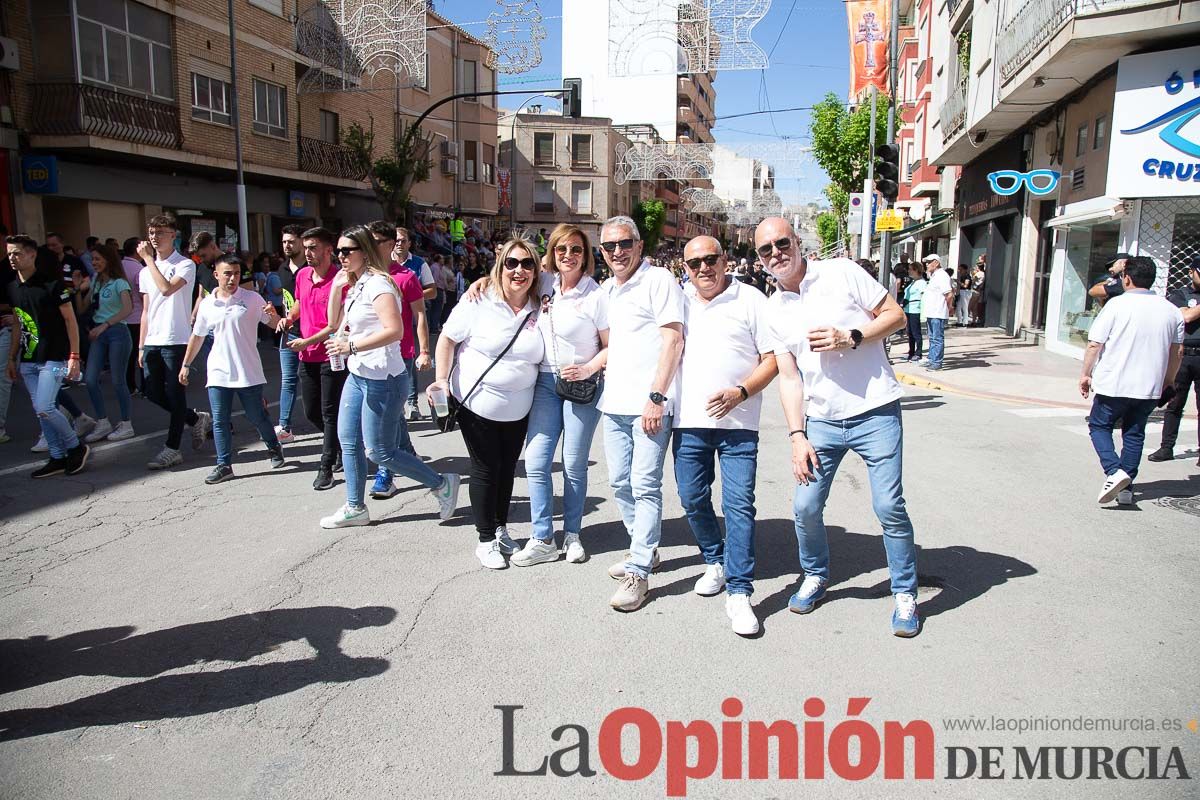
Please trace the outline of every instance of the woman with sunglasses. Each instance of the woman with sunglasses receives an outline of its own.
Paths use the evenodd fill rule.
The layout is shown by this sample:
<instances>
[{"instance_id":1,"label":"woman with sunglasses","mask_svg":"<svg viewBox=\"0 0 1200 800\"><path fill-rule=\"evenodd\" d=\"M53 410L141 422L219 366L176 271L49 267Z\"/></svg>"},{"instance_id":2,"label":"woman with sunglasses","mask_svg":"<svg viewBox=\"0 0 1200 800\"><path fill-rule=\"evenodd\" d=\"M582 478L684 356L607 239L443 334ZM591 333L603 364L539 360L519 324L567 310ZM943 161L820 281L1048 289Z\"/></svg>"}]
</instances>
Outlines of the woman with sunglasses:
<instances>
[{"instance_id":1,"label":"woman with sunglasses","mask_svg":"<svg viewBox=\"0 0 1200 800\"><path fill-rule=\"evenodd\" d=\"M346 505L320 521L322 529L367 525L371 521L365 502L368 460L426 486L438 502L440 519L448 519L455 510L460 479L456 474L439 475L416 457L399 448L397 436L410 379L400 349L404 329L397 291L384 258L380 256L374 236L368 227L360 224L343 232L335 251L342 268L332 283L330 325L339 332L324 344L332 360L344 358L349 372L342 394L338 422L338 437L342 448L347 497ZM341 310L334 307L343 286L350 285Z\"/></svg>"},{"instance_id":2,"label":"woman with sunglasses","mask_svg":"<svg viewBox=\"0 0 1200 800\"><path fill-rule=\"evenodd\" d=\"M447 393L451 413L456 415L472 464L470 495L479 542L474 553L484 567L498 570L507 567L504 557L517 549L506 529L517 462L523 446L544 348L538 325L538 262L533 244L515 238L505 243L498 253L488 286L479 302L459 302L443 329L436 350L436 379L426 392L432 409L435 404L435 392Z\"/></svg>"},{"instance_id":3,"label":"woman with sunglasses","mask_svg":"<svg viewBox=\"0 0 1200 800\"><path fill-rule=\"evenodd\" d=\"M585 233L575 225L561 224L550 234L543 263L551 280L545 290L538 328L544 342L544 357L538 370L526 438L525 464L531 504L532 535L523 549L512 556L511 563L520 567L557 561L560 553L554 541L552 464L561 437L564 480L563 513L564 548L567 562L580 563L587 559L580 538L588 477L588 455L601 414L597 407L600 389L589 403L575 403L557 396L556 380L577 381L588 380L602 371L607 359L608 328L607 297L593 277L592 251Z\"/></svg>"},{"instance_id":4,"label":"woman with sunglasses","mask_svg":"<svg viewBox=\"0 0 1200 800\"><path fill-rule=\"evenodd\" d=\"M230 255L219 258L213 270L218 286L197 306L195 323L184 354L178 380L183 387L188 386L193 361L205 340L211 334L214 341L206 364L207 384L218 464L204 481L209 485L233 479L231 415L234 395L239 398L248 420L254 425L270 454L272 468L281 468L285 463L281 446L265 410L263 391L266 381L257 347L257 333L260 322L273 328L279 321L275 309L253 290L240 286L243 263L238 257Z\"/></svg>"}]
</instances>

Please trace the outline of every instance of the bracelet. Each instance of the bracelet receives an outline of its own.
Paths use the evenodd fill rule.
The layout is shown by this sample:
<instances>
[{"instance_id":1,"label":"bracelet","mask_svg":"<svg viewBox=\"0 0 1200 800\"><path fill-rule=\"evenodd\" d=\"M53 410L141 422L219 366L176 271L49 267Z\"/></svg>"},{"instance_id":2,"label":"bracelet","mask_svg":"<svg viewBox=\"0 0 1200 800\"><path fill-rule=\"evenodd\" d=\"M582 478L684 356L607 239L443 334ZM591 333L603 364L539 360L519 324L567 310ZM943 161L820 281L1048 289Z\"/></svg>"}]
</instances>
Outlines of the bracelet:
<instances>
[{"instance_id":1,"label":"bracelet","mask_svg":"<svg viewBox=\"0 0 1200 800\"><path fill-rule=\"evenodd\" d=\"M748 400L749 396L748 390L744 386L739 384L736 388L740 390L742 397L743 401Z\"/></svg>"},{"instance_id":2,"label":"bracelet","mask_svg":"<svg viewBox=\"0 0 1200 800\"><path fill-rule=\"evenodd\" d=\"M68 360L80 360L80 355L81 354L72 352L73 353L69 353Z\"/></svg>"},{"instance_id":3,"label":"bracelet","mask_svg":"<svg viewBox=\"0 0 1200 800\"><path fill-rule=\"evenodd\" d=\"M182 364L183 368L190 372L192 368L191 364Z\"/></svg>"},{"instance_id":4,"label":"bracelet","mask_svg":"<svg viewBox=\"0 0 1200 800\"><path fill-rule=\"evenodd\" d=\"M358 352L357 348L354 342L350 340L349 345L349 355L356 355Z\"/></svg>"},{"instance_id":5,"label":"bracelet","mask_svg":"<svg viewBox=\"0 0 1200 800\"><path fill-rule=\"evenodd\" d=\"M793 437L794 435L798 433L806 436L806 432L805 429L797 429L789 432L789 438Z\"/></svg>"},{"instance_id":6,"label":"bracelet","mask_svg":"<svg viewBox=\"0 0 1200 800\"><path fill-rule=\"evenodd\" d=\"M431 351L427 350L421 350L418 352L422 355L429 355Z\"/></svg>"}]
</instances>

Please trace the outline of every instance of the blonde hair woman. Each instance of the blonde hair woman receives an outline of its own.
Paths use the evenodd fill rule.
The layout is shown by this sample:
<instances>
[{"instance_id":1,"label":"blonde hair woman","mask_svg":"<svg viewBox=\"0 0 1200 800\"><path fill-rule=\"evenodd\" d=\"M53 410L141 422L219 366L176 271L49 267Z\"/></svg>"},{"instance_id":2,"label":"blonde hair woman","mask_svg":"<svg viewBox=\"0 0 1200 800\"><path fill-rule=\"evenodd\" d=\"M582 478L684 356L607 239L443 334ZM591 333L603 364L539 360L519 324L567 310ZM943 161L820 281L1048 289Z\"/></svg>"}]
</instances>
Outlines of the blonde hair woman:
<instances>
[{"instance_id":1,"label":"blonde hair woman","mask_svg":"<svg viewBox=\"0 0 1200 800\"><path fill-rule=\"evenodd\" d=\"M403 325L396 289L369 228L360 224L343 232L334 251L342 267L332 286L331 304L341 296L341 287L351 284L344 301L344 313L330 316L338 333L324 343L332 359L345 358L349 373L342 392L338 422L338 434L343 456L347 501L338 511L320 521L324 529L370 524L370 517L364 501L367 476L367 459L426 486L438 501L440 518L448 519L456 508L460 477L455 474L438 475L416 457L398 447L396 432L399 426L410 379L401 352Z\"/></svg>"}]
</instances>

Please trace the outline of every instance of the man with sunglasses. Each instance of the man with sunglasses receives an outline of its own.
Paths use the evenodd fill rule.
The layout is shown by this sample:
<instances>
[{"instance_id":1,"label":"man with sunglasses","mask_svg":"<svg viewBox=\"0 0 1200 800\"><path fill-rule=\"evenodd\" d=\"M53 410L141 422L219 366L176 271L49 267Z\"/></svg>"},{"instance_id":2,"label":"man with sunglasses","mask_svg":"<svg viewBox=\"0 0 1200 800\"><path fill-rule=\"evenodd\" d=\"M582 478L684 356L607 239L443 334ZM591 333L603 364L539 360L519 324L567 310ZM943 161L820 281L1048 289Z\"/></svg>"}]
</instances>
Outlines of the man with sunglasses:
<instances>
[{"instance_id":1,"label":"man with sunglasses","mask_svg":"<svg viewBox=\"0 0 1200 800\"><path fill-rule=\"evenodd\" d=\"M1108 276L1099 281L1088 290L1088 297L1099 300L1102 304L1124 292L1123 279L1126 263L1131 256L1127 253L1119 253L1105 263L1105 268Z\"/></svg>"},{"instance_id":2,"label":"man with sunglasses","mask_svg":"<svg viewBox=\"0 0 1200 800\"><path fill-rule=\"evenodd\" d=\"M687 343L680 368L680 395L672 443L676 480L682 504L707 568L693 589L701 596L713 596L726 589L726 612L735 633L745 636L757 634L760 626L750 602L754 569L755 489L762 391L777 375L774 339L770 337L766 297L752 285L737 280L727 270L727 258L716 238L699 236L686 244L683 261L687 273L685 337ZM719 459L726 533L723 537L711 500L715 461Z\"/></svg>"},{"instance_id":3,"label":"man with sunglasses","mask_svg":"<svg viewBox=\"0 0 1200 800\"><path fill-rule=\"evenodd\" d=\"M883 349L883 340L905 324L904 312L883 286L850 259L839 258L811 262L801 257L795 232L787 221L777 217L764 220L755 231L755 246L760 259L777 280L779 290L768 302L780 380L780 394L792 449L792 469L797 483L794 499L794 519L804 577L798 592L789 600L789 609L800 614L810 613L825 596L830 579L829 550L823 512L835 474L847 452L856 452L866 462L875 513L881 524L895 602L891 623L893 635L910 638L918 633L916 548L902 489L903 443L900 402L903 393Z\"/></svg>"},{"instance_id":4,"label":"man with sunglasses","mask_svg":"<svg viewBox=\"0 0 1200 800\"><path fill-rule=\"evenodd\" d=\"M662 473L672 425L672 417L679 400L677 371L683 347L684 296L670 271L645 265L642 261L643 246L635 222L625 215L607 219L601 231L601 250L613 276L601 288L609 294L609 347L605 389L599 406L604 415L604 443L614 497L632 544L625 560L609 567L609 575L622 583L609 602L616 610L634 611L644 603L648 592L648 576L657 563L662 517Z\"/></svg>"}]
</instances>

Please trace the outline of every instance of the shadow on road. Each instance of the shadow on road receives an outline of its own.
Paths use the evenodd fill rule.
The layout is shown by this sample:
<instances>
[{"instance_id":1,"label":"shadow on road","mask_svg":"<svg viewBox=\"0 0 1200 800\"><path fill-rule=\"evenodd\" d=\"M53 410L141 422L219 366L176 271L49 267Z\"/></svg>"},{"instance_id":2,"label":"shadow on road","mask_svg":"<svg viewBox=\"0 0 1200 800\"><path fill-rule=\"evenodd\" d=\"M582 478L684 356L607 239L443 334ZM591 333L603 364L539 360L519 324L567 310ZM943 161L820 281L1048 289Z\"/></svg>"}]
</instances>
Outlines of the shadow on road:
<instances>
[{"instance_id":1,"label":"shadow on road","mask_svg":"<svg viewBox=\"0 0 1200 800\"><path fill-rule=\"evenodd\" d=\"M124 626L82 632L55 639L38 636L20 640L0 640L0 692L8 692L78 676L103 676L152 678L57 706L0 712L0 742L84 727L193 716L256 703L315 684L347 682L384 673L390 665L386 659L349 657L340 650L343 631L391 624L397 612L389 607L344 608L327 606L264 611L133 635L134 627ZM305 640L317 651L313 658L165 676L159 673L213 661L246 661L279 648L283 643Z\"/></svg>"}]
</instances>

